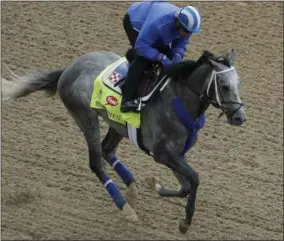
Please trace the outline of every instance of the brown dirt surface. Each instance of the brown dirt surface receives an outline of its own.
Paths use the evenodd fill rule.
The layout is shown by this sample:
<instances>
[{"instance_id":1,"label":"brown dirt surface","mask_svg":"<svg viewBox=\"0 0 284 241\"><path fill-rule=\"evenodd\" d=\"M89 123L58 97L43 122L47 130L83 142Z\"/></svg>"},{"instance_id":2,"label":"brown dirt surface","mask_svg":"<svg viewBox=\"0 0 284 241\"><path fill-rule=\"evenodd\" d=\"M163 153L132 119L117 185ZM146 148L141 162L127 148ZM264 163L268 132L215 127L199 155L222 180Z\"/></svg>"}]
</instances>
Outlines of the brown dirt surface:
<instances>
[{"instance_id":1,"label":"brown dirt surface","mask_svg":"<svg viewBox=\"0 0 284 241\"><path fill-rule=\"evenodd\" d=\"M232 127L223 120L217 120L217 111L211 107L208 112L206 125L200 132L198 144L187 154L189 162L200 175L201 183L198 191L196 211L192 225L188 233L183 236L178 230L178 221L184 214L185 199L171 198L160 198L148 188L144 180L147 175L158 176L162 183L172 187L176 186L177 182L168 169L158 164L124 139L117 154L131 169L137 178L139 191L139 198L136 210L140 220L138 224L129 223L123 219L103 187L89 169L87 148L84 138L58 97L46 98L42 92L32 94L28 97L2 104L2 239L88 239L232 239L236 240L261 239L283 239L283 233L283 2L268 3L258 2L198 2L193 4L201 9L204 21L202 33L192 37L186 57L197 59L205 48L217 53L234 48L238 58L236 64L239 74L244 81L242 88L242 97L246 103L247 123L242 127ZM129 46L122 27L122 18L129 3L123 2L2 2L2 59L15 73L22 75L36 69L54 69L68 65L79 56L90 51L110 50L122 55ZM124 193L126 188L112 170L108 168L110 174ZM102 122L102 138L108 127ZM2 77L9 76L4 67Z\"/></svg>"}]
</instances>

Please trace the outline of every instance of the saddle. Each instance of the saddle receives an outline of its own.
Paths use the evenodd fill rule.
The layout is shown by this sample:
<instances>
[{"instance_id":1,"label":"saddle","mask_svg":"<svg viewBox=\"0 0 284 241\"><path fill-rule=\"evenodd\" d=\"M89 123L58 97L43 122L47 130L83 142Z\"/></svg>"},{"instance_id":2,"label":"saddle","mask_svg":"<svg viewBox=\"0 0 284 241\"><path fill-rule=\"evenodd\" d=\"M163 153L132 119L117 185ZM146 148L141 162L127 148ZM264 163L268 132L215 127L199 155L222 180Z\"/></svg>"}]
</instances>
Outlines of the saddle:
<instances>
[{"instance_id":1,"label":"saddle","mask_svg":"<svg viewBox=\"0 0 284 241\"><path fill-rule=\"evenodd\" d=\"M162 69L160 63L152 63L149 68L146 69L143 74L143 80L138 89L137 98L141 98L149 94L153 90L155 86L159 81L162 74ZM128 67L133 63L135 56L135 51L132 49L128 49L128 50L125 55L126 59L129 63ZM116 85L117 86L118 84L120 88L123 89L124 81L126 77L125 75Z\"/></svg>"},{"instance_id":2,"label":"saddle","mask_svg":"<svg viewBox=\"0 0 284 241\"><path fill-rule=\"evenodd\" d=\"M155 97L157 97L160 89L167 80L166 75L163 76L162 69L160 63L152 63L149 68L145 70L143 76L143 80L138 89L136 98L141 101L141 105L146 106L144 105ZM133 49L129 49L126 53L126 56L116 61L108 74L108 78L103 81L107 86L115 91L120 94L122 94L125 79L127 75L130 66L134 60L135 56L135 52Z\"/></svg>"},{"instance_id":3,"label":"saddle","mask_svg":"<svg viewBox=\"0 0 284 241\"><path fill-rule=\"evenodd\" d=\"M182 76L185 78L191 74L200 64L200 61L188 60L175 65L171 69L164 70L160 63L152 63L149 68L144 71L143 80L138 90L137 98L140 104L139 110L149 102L155 99L159 95L172 79ZM102 83L109 88L117 93L117 94L122 95L123 88L125 79L127 75L129 68L135 57L134 49L130 49L126 52L126 56L119 59L105 69L102 74Z\"/></svg>"}]
</instances>

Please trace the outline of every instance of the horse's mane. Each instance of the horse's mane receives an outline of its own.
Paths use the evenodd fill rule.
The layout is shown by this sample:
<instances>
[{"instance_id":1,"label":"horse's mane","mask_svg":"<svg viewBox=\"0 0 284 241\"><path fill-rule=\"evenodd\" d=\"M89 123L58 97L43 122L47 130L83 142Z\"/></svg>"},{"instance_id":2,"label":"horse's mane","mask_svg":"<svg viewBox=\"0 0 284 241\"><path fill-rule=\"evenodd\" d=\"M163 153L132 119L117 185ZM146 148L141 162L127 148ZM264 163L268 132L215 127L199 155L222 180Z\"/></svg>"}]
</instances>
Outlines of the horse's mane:
<instances>
[{"instance_id":1,"label":"horse's mane","mask_svg":"<svg viewBox=\"0 0 284 241\"><path fill-rule=\"evenodd\" d=\"M231 63L229 58L227 54L224 54L220 56L216 57L214 54L207 50L204 50L202 54L197 61L193 60L184 60L179 63L175 64L174 63L171 67L164 71L163 75L166 74L172 78L173 80L181 78L186 79L192 74L194 70L204 64L209 63L208 59L211 59L215 61L223 64L229 67L231 67ZM135 51L132 49L128 49L126 53L126 57L129 62L133 62L135 55Z\"/></svg>"},{"instance_id":2,"label":"horse's mane","mask_svg":"<svg viewBox=\"0 0 284 241\"><path fill-rule=\"evenodd\" d=\"M211 59L219 63L221 63L228 67L231 67L231 62L229 58L229 54L224 54L216 57L215 55L207 50L204 50L202 56L198 59L200 60L197 60L202 62L207 61L207 63L209 59Z\"/></svg>"},{"instance_id":3,"label":"horse's mane","mask_svg":"<svg viewBox=\"0 0 284 241\"><path fill-rule=\"evenodd\" d=\"M174 64L169 68L164 71L164 74L168 75L171 79L176 80L180 79L178 78L185 79L192 74L191 73L195 70L195 69L201 65L201 62L200 62L193 60L186 60L182 61L180 63Z\"/></svg>"},{"instance_id":4,"label":"horse's mane","mask_svg":"<svg viewBox=\"0 0 284 241\"><path fill-rule=\"evenodd\" d=\"M215 61L223 64L229 67L231 67L230 61L227 55L222 55L217 57L213 54L207 50L204 50L202 54L197 61L193 60L186 60L179 62L181 63L174 64L164 72L168 75L173 79L178 79L180 76L180 78L185 79L192 74L194 70L204 64L209 63L208 59L212 59Z\"/></svg>"}]
</instances>

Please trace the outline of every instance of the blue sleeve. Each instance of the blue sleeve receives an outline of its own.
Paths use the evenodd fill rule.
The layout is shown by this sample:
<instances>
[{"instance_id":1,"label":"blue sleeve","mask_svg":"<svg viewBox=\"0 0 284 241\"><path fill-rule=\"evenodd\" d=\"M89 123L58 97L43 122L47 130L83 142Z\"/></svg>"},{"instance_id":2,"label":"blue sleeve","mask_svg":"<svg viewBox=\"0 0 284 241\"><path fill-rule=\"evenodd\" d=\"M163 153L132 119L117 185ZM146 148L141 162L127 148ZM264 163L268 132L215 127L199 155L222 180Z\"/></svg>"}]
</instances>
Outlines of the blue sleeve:
<instances>
[{"instance_id":1,"label":"blue sleeve","mask_svg":"<svg viewBox=\"0 0 284 241\"><path fill-rule=\"evenodd\" d=\"M177 39L172 42L172 53L173 55L177 54L181 56L181 58L183 58L188 44L189 44L190 40L190 37L191 35L185 37L181 37Z\"/></svg>"},{"instance_id":2,"label":"blue sleeve","mask_svg":"<svg viewBox=\"0 0 284 241\"><path fill-rule=\"evenodd\" d=\"M155 42L158 37L158 30L156 27L155 23L146 23L148 24L144 24L140 31L135 44L135 49L137 54L153 61L159 61L159 54L160 54L158 50L152 47L151 47Z\"/></svg>"}]
</instances>

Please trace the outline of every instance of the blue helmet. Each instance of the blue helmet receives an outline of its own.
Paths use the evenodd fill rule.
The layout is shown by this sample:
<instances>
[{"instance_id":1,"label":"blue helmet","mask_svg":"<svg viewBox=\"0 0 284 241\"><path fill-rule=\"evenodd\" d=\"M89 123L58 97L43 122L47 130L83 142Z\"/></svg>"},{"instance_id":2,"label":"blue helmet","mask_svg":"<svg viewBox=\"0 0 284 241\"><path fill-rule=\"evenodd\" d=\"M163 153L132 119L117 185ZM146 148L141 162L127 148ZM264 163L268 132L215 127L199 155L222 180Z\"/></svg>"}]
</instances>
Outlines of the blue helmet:
<instances>
[{"instance_id":1,"label":"blue helmet","mask_svg":"<svg viewBox=\"0 0 284 241\"><path fill-rule=\"evenodd\" d=\"M201 30L202 18L198 10L194 7L190 6L186 6L177 11L175 17L176 15L177 22L179 26L187 32L196 33L200 33Z\"/></svg>"}]
</instances>

